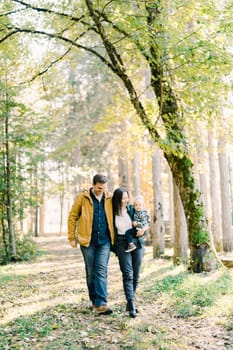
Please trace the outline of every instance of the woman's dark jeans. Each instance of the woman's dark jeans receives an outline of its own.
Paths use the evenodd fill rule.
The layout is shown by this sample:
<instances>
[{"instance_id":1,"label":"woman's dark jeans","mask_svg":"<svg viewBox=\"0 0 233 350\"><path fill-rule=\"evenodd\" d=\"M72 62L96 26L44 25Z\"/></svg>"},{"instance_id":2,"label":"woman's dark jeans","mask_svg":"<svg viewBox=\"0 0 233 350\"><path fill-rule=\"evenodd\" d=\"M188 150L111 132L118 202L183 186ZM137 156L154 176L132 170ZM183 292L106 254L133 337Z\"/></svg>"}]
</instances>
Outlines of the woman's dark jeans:
<instances>
[{"instance_id":1,"label":"woman's dark jeans","mask_svg":"<svg viewBox=\"0 0 233 350\"><path fill-rule=\"evenodd\" d=\"M127 301L134 300L135 294L136 289L138 284L141 266L144 254L144 247L139 245L138 240L134 237L133 241L137 247L137 249L129 253L124 252L127 248L128 244L124 236L118 235L116 244L117 252L120 268L122 273L123 285L125 296Z\"/></svg>"}]
</instances>

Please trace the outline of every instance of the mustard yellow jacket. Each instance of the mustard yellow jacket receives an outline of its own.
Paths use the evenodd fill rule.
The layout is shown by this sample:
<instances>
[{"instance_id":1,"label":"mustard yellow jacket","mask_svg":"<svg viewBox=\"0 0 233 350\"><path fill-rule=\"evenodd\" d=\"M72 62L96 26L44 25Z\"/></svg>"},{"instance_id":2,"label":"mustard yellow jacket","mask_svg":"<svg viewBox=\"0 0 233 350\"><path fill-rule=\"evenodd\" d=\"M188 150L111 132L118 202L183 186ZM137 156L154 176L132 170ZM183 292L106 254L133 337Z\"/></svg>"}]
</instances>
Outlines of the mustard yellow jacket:
<instances>
[{"instance_id":1,"label":"mustard yellow jacket","mask_svg":"<svg viewBox=\"0 0 233 350\"><path fill-rule=\"evenodd\" d=\"M94 208L92 199L90 195L90 191L86 190L77 196L69 213L68 220L68 240L71 241L77 240L80 245L87 247L89 246L91 240L92 230L93 217L94 213ZM111 244L114 245L114 234L113 221L112 204L112 200L110 196L105 192L104 206L109 230L110 234ZM76 225L77 227L77 239L76 236Z\"/></svg>"}]
</instances>

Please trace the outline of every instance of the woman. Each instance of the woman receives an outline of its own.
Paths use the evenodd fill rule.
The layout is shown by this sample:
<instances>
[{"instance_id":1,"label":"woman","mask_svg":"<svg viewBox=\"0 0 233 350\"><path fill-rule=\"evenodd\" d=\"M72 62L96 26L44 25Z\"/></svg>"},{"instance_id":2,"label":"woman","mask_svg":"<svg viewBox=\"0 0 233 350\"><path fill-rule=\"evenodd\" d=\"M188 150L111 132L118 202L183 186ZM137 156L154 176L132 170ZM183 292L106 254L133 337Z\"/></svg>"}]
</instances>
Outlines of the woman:
<instances>
[{"instance_id":1,"label":"woman","mask_svg":"<svg viewBox=\"0 0 233 350\"><path fill-rule=\"evenodd\" d=\"M147 228L145 227L142 229L137 231L137 235L133 238L133 242L137 248L130 253L124 252L127 248L127 242L125 237L125 233L128 229L132 228L132 220L134 212L134 208L130 205L127 204L129 199L128 192L124 189L119 188L114 191L112 200L113 206L114 223L115 231L116 252L118 257L120 268L122 273L123 285L125 295L127 302L126 310L129 311L129 317L136 317L137 310L135 307L134 302L135 294L139 279L140 270L144 253L144 242L143 235Z\"/></svg>"}]
</instances>

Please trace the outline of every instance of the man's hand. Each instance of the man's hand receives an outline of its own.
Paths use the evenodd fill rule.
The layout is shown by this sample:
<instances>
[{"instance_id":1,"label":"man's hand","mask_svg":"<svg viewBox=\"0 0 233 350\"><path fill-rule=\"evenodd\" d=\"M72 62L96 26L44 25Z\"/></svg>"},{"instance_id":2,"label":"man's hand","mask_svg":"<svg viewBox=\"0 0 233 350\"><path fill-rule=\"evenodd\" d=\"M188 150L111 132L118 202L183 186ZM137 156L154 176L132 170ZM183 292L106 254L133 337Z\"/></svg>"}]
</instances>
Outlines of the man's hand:
<instances>
[{"instance_id":1,"label":"man's hand","mask_svg":"<svg viewBox=\"0 0 233 350\"><path fill-rule=\"evenodd\" d=\"M69 242L71 243L70 244L72 248L77 248L77 242L74 240Z\"/></svg>"}]
</instances>

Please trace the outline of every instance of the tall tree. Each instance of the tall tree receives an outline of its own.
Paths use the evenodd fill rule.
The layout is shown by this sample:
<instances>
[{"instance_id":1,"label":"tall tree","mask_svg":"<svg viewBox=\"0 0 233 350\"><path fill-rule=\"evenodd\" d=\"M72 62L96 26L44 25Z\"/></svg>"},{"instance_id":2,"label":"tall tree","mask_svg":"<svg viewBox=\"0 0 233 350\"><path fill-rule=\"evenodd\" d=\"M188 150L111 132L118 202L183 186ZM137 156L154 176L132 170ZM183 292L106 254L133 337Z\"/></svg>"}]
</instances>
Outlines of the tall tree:
<instances>
[{"instance_id":1,"label":"tall tree","mask_svg":"<svg viewBox=\"0 0 233 350\"><path fill-rule=\"evenodd\" d=\"M120 79L128 92L129 98L142 122L148 130L153 141L157 143L163 151L171 170L182 200L187 221L191 251L201 244L209 241L202 203L200 203L200 192L196 190L189 150L184 130L184 120L179 102L178 93L182 97L177 88L181 84L176 84L177 75L175 71L187 75L191 87L194 81L195 77L202 76L204 69L207 77L210 71L215 81L222 81L214 71L222 65L219 54L224 55L225 73L229 67L227 59L228 55L222 45L216 46L216 33L222 33L221 22L216 30L211 28L207 36L203 28L204 24L218 13L213 0L211 4L211 11L206 12L206 3L196 1L190 6L180 8L177 3L169 3L170 8L166 8L166 2L148 0L137 2L90 0L80 1L78 9L75 2L71 2L67 13L62 5L50 3L51 7L42 8L25 1L13 0L18 5L17 10L25 13L27 23L30 15L34 13L32 25L28 24L22 25L17 19L14 25L5 25L0 43L19 33L26 33L45 36L62 42L67 45L66 51L68 52L75 47L95 55ZM157 120L145 107L144 102L130 69L132 65L132 49L134 53L133 59L135 63L145 65L150 71L151 77L150 88L154 93L160 119L163 124L163 132L159 130ZM183 18L192 16L195 8L196 23L198 28L193 32L186 31L182 34L182 22L175 28L174 16ZM43 17L41 24L47 29L35 28L39 16ZM198 74L192 72L196 61L200 61ZM182 37L177 37L171 41L172 34L178 32ZM202 88L206 83L202 78ZM209 97L205 94L206 102ZM204 21L200 18L204 14ZM215 87L221 85L216 83ZM201 89L196 89L200 93Z\"/></svg>"},{"instance_id":2,"label":"tall tree","mask_svg":"<svg viewBox=\"0 0 233 350\"><path fill-rule=\"evenodd\" d=\"M133 174L133 185L134 197L135 197L141 194L140 177L140 154L138 151L135 151L134 155L133 153L133 164L132 168ZM136 150L135 146L137 145L133 146L135 149Z\"/></svg>"},{"instance_id":3,"label":"tall tree","mask_svg":"<svg viewBox=\"0 0 233 350\"><path fill-rule=\"evenodd\" d=\"M215 140L216 141L215 133L209 129L208 132L208 140L209 156L210 190L211 195L212 221L211 225L214 243L217 251L222 251L222 230L221 223L220 206L220 202L218 201L219 195L218 196L219 190L219 169L216 157L217 153L216 152Z\"/></svg>"},{"instance_id":4,"label":"tall tree","mask_svg":"<svg viewBox=\"0 0 233 350\"><path fill-rule=\"evenodd\" d=\"M222 228L223 246L223 251L228 252L233 251L233 238L232 219L231 196L230 189L229 166L228 159L226 151L227 146L226 142L226 138L223 130L220 136L218 142L218 155L219 163L220 177L221 199ZM222 123L225 123L224 119Z\"/></svg>"},{"instance_id":5,"label":"tall tree","mask_svg":"<svg viewBox=\"0 0 233 350\"><path fill-rule=\"evenodd\" d=\"M184 213L183 207L177 186L174 182L174 201L175 221L175 225L174 246L174 253L173 260L175 264L186 263L187 263L188 259L188 237L187 226Z\"/></svg>"},{"instance_id":6,"label":"tall tree","mask_svg":"<svg viewBox=\"0 0 233 350\"><path fill-rule=\"evenodd\" d=\"M164 253L165 245L165 232L164 217L163 198L162 185L161 176L160 153L159 149L160 148L156 147L154 152L152 155L152 168L153 200L154 204L153 227L152 237L153 245L153 258L158 257Z\"/></svg>"},{"instance_id":7,"label":"tall tree","mask_svg":"<svg viewBox=\"0 0 233 350\"><path fill-rule=\"evenodd\" d=\"M2 211L3 219L3 224L2 228L3 236L3 240L5 244L6 255L9 256L10 260L14 260L16 255L16 244L14 222L13 205L12 201L13 197L12 193L14 188L14 176L13 174L15 169L14 162L15 164L14 157L10 149L11 140L10 123L11 125L10 116L11 110L15 106L10 96L9 91L7 85L5 87L5 97L1 101L1 109L2 111L1 115L2 123L4 128L2 142L3 142L2 153L3 163L2 176L2 201L1 206L5 208L5 212L6 216L4 216L4 211ZM5 235L4 222L4 218L7 223L7 227L8 239L6 239ZM6 242L8 241L8 245Z\"/></svg>"}]
</instances>

